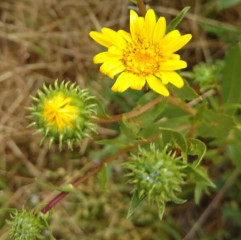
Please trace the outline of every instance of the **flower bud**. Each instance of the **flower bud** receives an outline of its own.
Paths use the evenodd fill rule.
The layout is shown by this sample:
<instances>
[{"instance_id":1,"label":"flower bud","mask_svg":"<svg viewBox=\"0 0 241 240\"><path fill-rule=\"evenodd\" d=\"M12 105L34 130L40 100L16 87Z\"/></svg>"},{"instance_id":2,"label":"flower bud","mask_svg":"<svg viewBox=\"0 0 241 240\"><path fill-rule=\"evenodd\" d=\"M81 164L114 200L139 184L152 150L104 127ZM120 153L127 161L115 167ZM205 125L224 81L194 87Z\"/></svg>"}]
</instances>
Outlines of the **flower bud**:
<instances>
[{"instance_id":1,"label":"flower bud","mask_svg":"<svg viewBox=\"0 0 241 240\"><path fill-rule=\"evenodd\" d=\"M156 148L154 144L150 144L150 150L148 151L143 148L139 148L139 152L138 155L132 155L131 159L128 163L124 163L124 166L132 172L127 174L130 178L131 183L135 184L135 188L134 191L137 195L139 199L144 199L146 196L151 203L155 202L158 206L160 216L161 218L164 210L165 202L172 201L176 203L181 203L185 201L176 197L176 193L181 191L181 187L184 183L185 174L183 170L185 166L181 160L180 157L176 157L170 152L167 153L167 148L165 148L161 151Z\"/></svg>"},{"instance_id":2,"label":"flower bud","mask_svg":"<svg viewBox=\"0 0 241 240\"><path fill-rule=\"evenodd\" d=\"M24 209L20 211L18 210L14 210L11 214L11 220L7 221L11 228L9 237L11 238L9 239L20 240L31 240L40 239L41 237L41 231L42 231L44 227L42 223L40 218L29 212L28 212Z\"/></svg>"},{"instance_id":3,"label":"flower bud","mask_svg":"<svg viewBox=\"0 0 241 240\"><path fill-rule=\"evenodd\" d=\"M30 118L35 120L28 127L35 126L39 128L35 133L43 132L44 135L41 140L41 145L46 138L50 138L49 143L50 147L55 141L59 141L59 147L61 150L65 141L71 150L74 142L81 144L82 139L90 136L90 132L95 130L95 124L90 121L91 119L95 118L95 108L96 104L91 102L95 98L91 96L90 97L88 89L81 89L74 84L70 84L70 82L62 82L59 86L57 80L56 80L53 88L43 85L43 91L38 90L38 97L32 97L36 104L28 108L31 112Z\"/></svg>"}]
</instances>

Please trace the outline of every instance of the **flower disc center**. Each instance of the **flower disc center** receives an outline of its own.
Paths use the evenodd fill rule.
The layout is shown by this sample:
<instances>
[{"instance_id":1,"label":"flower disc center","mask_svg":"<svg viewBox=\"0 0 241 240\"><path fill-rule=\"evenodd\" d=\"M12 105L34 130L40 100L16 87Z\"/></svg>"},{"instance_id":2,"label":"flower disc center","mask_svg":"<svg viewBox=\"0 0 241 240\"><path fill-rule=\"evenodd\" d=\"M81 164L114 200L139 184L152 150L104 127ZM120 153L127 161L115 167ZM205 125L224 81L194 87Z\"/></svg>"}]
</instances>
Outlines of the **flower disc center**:
<instances>
[{"instance_id":1,"label":"flower disc center","mask_svg":"<svg viewBox=\"0 0 241 240\"><path fill-rule=\"evenodd\" d=\"M127 47L124 51L123 58L123 62L126 67L126 70L131 73L135 74L141 77L145 77L149 75L155 74L158 71L162 57L160 53L160 47L156 44L155 44L145 41L138 40L137 42L130 42Z\"/></svg>"}]
</instances>

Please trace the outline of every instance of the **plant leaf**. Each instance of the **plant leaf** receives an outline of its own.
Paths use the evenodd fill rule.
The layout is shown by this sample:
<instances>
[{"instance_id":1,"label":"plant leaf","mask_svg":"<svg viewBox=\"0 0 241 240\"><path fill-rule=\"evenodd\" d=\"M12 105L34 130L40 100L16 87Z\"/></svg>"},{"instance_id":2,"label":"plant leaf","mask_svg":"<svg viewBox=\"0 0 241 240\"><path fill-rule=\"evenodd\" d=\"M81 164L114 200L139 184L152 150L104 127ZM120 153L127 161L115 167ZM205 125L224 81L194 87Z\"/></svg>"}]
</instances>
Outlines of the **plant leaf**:
<instances>
[{"instance_id":1,"label":"plant leaf","mask_svg":"<svg viewBox=\"0 0 241 240\"><path fill-rule=\"evenodd\" d=\"M110 119L110 117L105 111L105 109L102 103L99 99L95 98L90 100L92 101L91 102L95 103L97 106L97 112L99 116L102 116Z\"/></svg>"},{"instance_id":2,"label":"plant leaf","mask_svg":"<svg viewBox=\"0 0 241 240\"><path fill-rule=\"evenodd\" d=\"M231 159L235 164L237 167L241 169L241 144L239 143L240 144L236 144L228 145L228 152Z\"/></svg>"},{"instance_id":3,"label":"plant leaf","mask_svg":"<svg viewBox=\"0 0 241 240\"><path fill-rule=\"evenodd\" d=\"M128 138L131 139L137 139L138 137L138 133L140 128L139 125L132 121L128 121L125 116L123 116L122 121L120 123L120 132Z\"/></svg>"},{"instance_id":4,"label":"plant leaf","mask_svg":"<svg viewBox=\"0 0 241 240\"><path fill-rule=\"evenodd\" d=\"M165 146L171 143L173 144L173 146L181 149L181 153L183 158L186 163L187 159L187 143L186 139L182 133L175 131L171 129L165 128L160 128L162 136L164 146Z\"/></svg>"},{"instance_id":5,"label":"plant leaf","mask_svg":"<svg viewBox=\"0 0 241 240\"><path fill-rule=\"evenodd\" d=\"M188 82L184 79L183 78L184 82L184 87L179 89L177 88L175 88L175 92L180 99L184 101L188 100L192 100L198 98L199 96L195 90L191 87L190 86Z\"/></svg>"},{"instance_id":6,"label":"plant leaf","mask_svg":"<svg viewBox=\"0 0 241 240\"><path fill-rule=\"evenodd\" d=\"M223 136L227 135L230 130L236 126L236 124L233 117L229 115L221 113L217 113L209 109L207 109L207 106L202 106L199 109L197 116L197 120L198 124L196 130L196 135L199 136L205 137L220 138Z\"/></svg>"},{"instance_id":7,"label":"plant leaf","mask_svg":"<svg viewBox=\"0 0 241 240\"><path fill-rule=\"evenodd\" d=\"M138 192L139 191L135 190L132 197L130 206L128 210L127 218L129 218L135 211L139 206L141 202L145 199L145 197L147 196L143 195L139 198Z\"/></svg>"},{"instance_id":8,"label":"plant leaf","mask_svg":"<svg viewBox=\"0 0 241 240\"><path fill-rule=\"evenodd\" d=\"M75 189L74 188L72 184L69 184L63 187L61 187L55 186L49 183L41 181L36 178L35 177L35 182L40 185L44 187L52 190L56 190L62 192L74 192Z\"/></svg>"},{"instance_id":9,"label":"plant leaf","mask_svg":"<svg viewBox=\"0 0 241 240\"><path fill-rule=\"evenodd\" d=\"M241 3L241 0L219 0L218 5L218 10L220 11L227 8L239 3L240 1Z\"/></svg>"},{"instance_id":10,"label":"plant leaf","mask_svg":"<svg viewBox=\"0 0 241 240\"><path fill-rule=\"evenodd\" d=\"M110 163L109 166L106 162L103 167L99 173L97 175L97 179L98 177L100 187L102 190L106 190L107 189L107 185L110 178L111 172L111 167Z\"/></svg>"},{"instance_id":11,"label":"plant leaf","mask_svg":"<svg viewBox=\"0 0 241 240\"><path fill-rule=\"evenodd\" d=\"M240 42L230 50L227 54L225 58L225 65L223 71L223 76L220 87L221 96L222 96L223 103L239 103L241 99L241 90L240 92L241 86L241 69L240 65L241 59L241 42ZM227 112L229 113L233 113L235 111L233 110Z\"/></svg>"},{"instance_id":12,"label":"plant leaf","mask_svg":"<svg viewBox=\"0 0 241 240\"><path fill-rule=\"evenodd\" d=\"M166 203L162 202L157 201L158 211L158 215L160 220L162 220L165 209L165 204Z\"/></svg>"},{"instance_id":13,"label":"plant leaf","mask_svg":"<svg viewBox=\"0 0 241 240\"><path fill-rule=\"evenodd\" d=\"M188 154L192 155L196 155L199 157L193 162L194 166L198 166L200 163L206 152L206 145L201 141L197 139L189 139L188 141L189 145Z\"/></svg>"},{"instance_id":14,"label":"plant leaf","mask_svg":"<svg viewBox=\"0 0 241 240\"><path fill-rule=\"evenodd\" d=\"M189 6L187 7L186 7L179 13L177 17L172 20L168 25L167 27L167 31L166 31L167 33L175 29L182 20L184 17L186 13L190 8Z\"/></svg>"},{"instance_id":15,"label":"plant leaf","mask_svg":"<svg viewBox=\"0 0 241 240\"><path fill-rule=\"evenodd\" d=\"M207 170L200 166L196 167L194 165L190 165L185 169L188 171L193 174L194 178L195 188L194 195L195 203L198 205L201 199L202 193L204 191L208 192L208 187L215 187L215 185L210 179L207 173Z\"/></svg>"},{"instance_id":16,"label":"plant leaf","mask_svg":"<svg viewBox=\"0 0 241 240\"><path fill-rule=\"evenodd\" d=\"M149 127L165 109L165 108L167 105L167 98L165 98L163 97L159 103L158 103L154 106L137 117L135 119L139 124L142 128ZM152 91L151 91L147 93L142 97L140 99L138 102L138 104L142 106L146 104L159 97L161 96L156 93L155 93Z\"/></svg>"}]
</instances>

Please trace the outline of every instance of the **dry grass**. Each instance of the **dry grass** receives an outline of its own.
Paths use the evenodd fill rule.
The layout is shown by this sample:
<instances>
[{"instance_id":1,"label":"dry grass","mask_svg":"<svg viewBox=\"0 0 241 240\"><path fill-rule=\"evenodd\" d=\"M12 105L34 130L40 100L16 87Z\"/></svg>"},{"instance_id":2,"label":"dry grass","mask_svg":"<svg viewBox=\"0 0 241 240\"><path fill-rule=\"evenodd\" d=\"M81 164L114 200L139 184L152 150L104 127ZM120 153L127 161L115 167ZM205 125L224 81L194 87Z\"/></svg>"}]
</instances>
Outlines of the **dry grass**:
<instances>
[{"instance_id":1,"label":"dry grass","mask_svg":"<svg viewBox=\"0 0 241 240\"><path fill-rule=\"evenodd\" d=\"M57 149L48 150L47 144L39 148L39 136L32 136L32 130L25 129L29 122L26 118L28 112L24 109L32 103L28 95L35 95L37 89L41 88L43 83L51 84L56 79L67 79L78 83L81 88L90 87L93 94L104 100L100 93L104 91L103 77L97 74L97 67L93 65L92 58L99 48L89 37L89 30L99 30L103 26L119 29L128 29L128 7L131 3L127 0L20 0L0 0L0 127L0 189L0 205L20 208L24 205L31 208L37 203L51 198L54 194L37 186L34 182L35 177L52 181L58 184L69 181L82 172L78 169L89 161L86 157L90 142L85 142L82 147L80 153L69 153L65 150L60 154ZM122 204L118 201L127 201L122 195L123 189L118 189L119 185L111 185L108 193L99 192L95 180L90 180L86 185L80 187L80 191L56 207L52 220L52 227L57 239L137 239L149 239L151 229L158 233L161 224L154 223L151 228L147 215L147 228L136 227L132 221L125 219L127 203ZM235 28L241 26L237 19L231 19L231 23L225 22L221 23L222 17L214 21L204 17L205 10L201 1L170 1L166 0L160 1L150 1L159 15L165 15L170 21L184 6L192 5L192 9L180 26L181 32L191 32L194 36L193 40L183 52L183 58L189 62L190 66L200 61L209 61L213 58L223 57L225 50L231 46L221 40L207 35L199 26L199 22L207 22L213 25L223 25L229 28ZM239 9L232 9L240 22L240 14ZM5 226L0 232L0 237L6 230ZM112 85L111 80L108 80L107 85ZM111 108L111 102L105 101ZM228 15L228 10L223 17ZM187 210L182 208L181 212Z\"/></svg>"}]
</instances>

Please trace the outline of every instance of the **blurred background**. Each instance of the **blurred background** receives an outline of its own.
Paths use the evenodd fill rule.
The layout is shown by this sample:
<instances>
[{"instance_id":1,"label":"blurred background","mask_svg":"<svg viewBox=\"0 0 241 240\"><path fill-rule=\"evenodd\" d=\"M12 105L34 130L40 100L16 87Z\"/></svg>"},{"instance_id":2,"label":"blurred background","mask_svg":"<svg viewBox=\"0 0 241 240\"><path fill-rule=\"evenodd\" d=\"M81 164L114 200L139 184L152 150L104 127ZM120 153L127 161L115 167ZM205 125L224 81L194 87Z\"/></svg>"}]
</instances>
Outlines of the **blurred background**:
<instances>
[{"instance_id":1,"label":"blurred background","mask_svg":"<svg viewBox=\"0 0 241 240\"><path fill-rule=\"evenodd\" d=\"M92 63L93 56L102 50L89 36L89 30L99 30L104 26L117 30L122 29L129 30L129 9L136 6L127 0L0 0L0 208L10 207L30 209L41 206L57 194L34 183L35 178L50 182L58 186L75 179L84 172L90 162L97 161L113 151L95 144L89 140L85 140L80 148L75 148L73 152L64 149L61 153L56 145L49 150L47 143L40 147L41 134L32 136L33 130L25 128L30 122L26 117L29 113L25 108L33 103L29 95L34 96L43 83L52 84L56 79L76 82L82 88L88 87L93 95L97 96L105 105L107 113L111 115L129 111L135 106L136 100L144 93L132 91L132 98L129 91L123 94L114 94L109 90L114 81L101 75L98 71L98 67ZM129 239L142 240L183 239L219 192L223 192L221 199L212 212L206 217L197 239L241 239L241 213L240 209L241 193L240 176L235 178L227 190L222 188L234 169L231 162L222 160L207 158L204 162L210 169L210 175L218 188L210 190L210 195L204 195L199 206L195 205L192 194L187 191L188 203L178 206L168 206L163 221L159 221L155 206L151 207L145 203L130 219L126 219L132 188L127 185L118 162L113 164L112 176L106 191L100 190L97 178L91 178L55 207L50 225L56 239L73 240L83 239L87 240L106 239L125 240ZM189 33L193 34L193 39L181 52L182 58L188 62L188 70L192 70L193 66L201 62L211 63L215 59L223 59L227 50L240 40L241 16L241 1L205 0L148 0L147 4L156 10L157 16L165 16L168 23L186 6L192 7L178 28L182 34ZM117 135L116 126L103 125L98 128L99 134L95 139L111 138ZM5 239L4 235L7 230L5 221L10 215L5 211L0 211L0 239Z\"/></svg>"}]
</instances>

